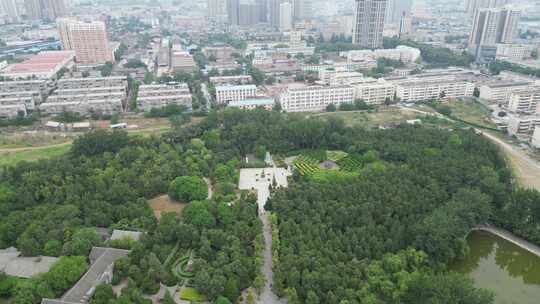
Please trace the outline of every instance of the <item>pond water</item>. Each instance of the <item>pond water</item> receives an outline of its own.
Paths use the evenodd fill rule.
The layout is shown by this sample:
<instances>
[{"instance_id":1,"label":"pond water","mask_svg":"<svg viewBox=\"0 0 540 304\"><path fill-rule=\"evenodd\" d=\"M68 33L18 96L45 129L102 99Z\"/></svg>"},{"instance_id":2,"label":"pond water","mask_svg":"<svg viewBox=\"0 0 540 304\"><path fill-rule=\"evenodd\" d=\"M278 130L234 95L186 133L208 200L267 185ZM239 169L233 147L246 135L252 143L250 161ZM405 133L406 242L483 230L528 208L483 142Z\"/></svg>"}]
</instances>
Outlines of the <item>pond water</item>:
<instances>
[{"instance_id":1,"label":"pond water","mask_svg":"<svg viewBox=\"0 0 540 304\"><path fill-rule=\"evenodd\" d=\"M540 303L540 258L533 254L499 237L487 232L481 231L474 231L469 234L467 239L470 249L470 253L462 260L454 262L450 267L451 270L466 274L473 279L477 287L489 289L495 293L495 304L536 304Z\"/></svg>"}]
</instances>

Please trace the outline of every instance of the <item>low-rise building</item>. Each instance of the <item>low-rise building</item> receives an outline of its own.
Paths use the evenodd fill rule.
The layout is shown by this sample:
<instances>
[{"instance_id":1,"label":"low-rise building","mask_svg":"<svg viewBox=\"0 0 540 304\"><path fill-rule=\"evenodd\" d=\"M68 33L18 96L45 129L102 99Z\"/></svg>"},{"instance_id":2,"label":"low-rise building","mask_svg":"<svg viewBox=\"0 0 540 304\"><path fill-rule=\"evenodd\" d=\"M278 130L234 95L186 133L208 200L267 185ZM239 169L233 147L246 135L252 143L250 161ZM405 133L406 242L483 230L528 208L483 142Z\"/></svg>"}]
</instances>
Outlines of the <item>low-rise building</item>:
<instances>
[{"instance_id":1,"label":"low-rise building","mask_svg":"<svg viewBox=\"0 0 540 304\"><path fill-rule=\"evenodd\" d=\"M304 86L290 85L285 91L280 94L279 99L283 110L287 112L295 112L318 111L326 110L327 105L334 104L336 107L343 103L352 103L354 100L354 88L351 86Z\"/></svg>"},{"instance_id":2,"label":"low-rise building","mask_svg":"<svg viewBox=\"0 0 540 304\"><path fill-rule=\"evenodd\" d=\"M387 49L365 50L355 50L341 53L342 56L347 58L348 62L375 62L376 64L377 59L389 59L398 61L402 61L404 63L410 63L414 62L420 58L421 54L420 50L412 47L400 45L394 49Z\"/></svg>"},{"instance_id":3,"label":"low-rise building","mask_svg":"<svg viewBox=\"0 0 540 304\"><path fill-rule=\"evenodd\" d=\"M63 112L75 112L82 115L95 114L112 114L122 112L124 104L127 98L127 77L88 77L86 78L69 78L58 80L58 88L54 93L47 98L45 102L39 105L39 109L45 113L50 114L59 114Z\"/></svg>"},{"instance_id":4,"label":"low-rise building","mask_svg":"<svg viewBox=\"0 0 540 304\"><path fill-rule=\"evenodd\" d=\"M533 135L531 139L531 143L533 147L539 149L540 147L540 128L535 128Z\"/></svg>"},{"instance_id":5,"label":"low-rise building","mask_svg":"<svg viewBox=\"0 0 540 304\"><path fill-rule=\"evenodd\" d=\"M224 60L232 58L232 55L237 52L234 48L228 45L224 44L216 44L216 45L204 47L202 51L206 58L212 57L216 59L217 60Z\"/></svg>"},{"instance_id":6,"label":"low-rise building","mask_svg":"<svg viewBox=\"0 0 540 304\"><path fill-rule=\"evenodd\" d=\"M454 77L449 77L447 78L436 78L432 79L426 78L421 79L417 78L407 79L407 80L396 83L396 97L405 102L425 101L426 100L441 98L451 99L473 97L475 85L472 82Z\"/></svg>"},{"instance_id":7,"label":"low-rise building","mask_svg":"<svg viewBox=\"0 0 540 304\"><path fill-rule=\"evenodd\" d=\"M149 111L153 108L162 108L170 104L182 105L183 106L190 110L192 107L192 97L188 85L184 83L173 83L169 84L147 85L141 85L139 88L137 100L137 108L143 111Z\"/></svg>"},{"instance_id":8,"label":"low-rise building","mask_svg":"<svg viewBox=\"0 0 540 304\"><path fill-rule=\"evenodd\" d=\"M243 109L248 110L252 110L258 108L263 108L267 110L271 110L274 107L275 103L274 99L270 98L250 98L245 100L233 101L229 102L227 106L230 107Z\"/></svg>"},{"instance_id":9,"label":"low-rise building","mask_svg":"<svg viewBox=\"0 0 540 304\"><path fill-rule=\"evenodd\" d=\"M540 89L536 89L532 90L528 90L512 92L509 98L508 109L513 112L520 113L537 113L539 109L538 106L540 103Z\"/></svg>"},{"instance_id":10,"label":"low-rise building","mask_svg":"<svg viewBox=\"0 0 540 304\"><path fill-rule=\"evenodd\" d=\"M216 86L216 102L219 104L225 104L234 101L238 101L247 99L251 97L255 97L257 94L257 87L254 85L235 85L231 86Z\"/></svg>"},{"instance_id":11,"label":"low-rise building","mask_svg":"<svg viewBox=\"0 0 540 304\"><path fill-rule=\"evenodd\" d=\"M113 276L114 263L119 259L128 255L130 251L126 250L111 248L93 247L89 255L90 265L88 270L73 287L68 290L60 299L42 299L41 304L65 304L86 303L90 302L91 298L95 291L97 286L101 284L110 284Z\"/></svg>"},{"instance_id":12,"label":"low-rise building","mask_svg":"<svg viewBox=\"0 0 540 304\"><path fill-rule=\"evenodd\" d=\"M171 71L174 72L193 72L197 67L196 63L192 55L188 54L190 53L186 51L174 51L172 52L171 61Z\"/></svg>"},{"instance_id":13,"label":"low-rise building","mask_svg":"<svg viewBox=\"0 0 540 304\"><path fill-rule=\"evenodd\" d=\"M531 82L521 81L517 82L511 81L499 82L488 83L481 86L479 90L480 92L480 98L493 103L504 104L504 105L508 104L510 96L512 92L519 91L528 90L531 86Z\"/></svg>"},{"instance_id":14,"label":"low-rise building","mask_svg":"<svg viewBox=\"0 0 540 304\"><path fill-rule=\"evenodd\" d=\"M25 106L22 104L14 104L12 105L0 105L0 118L13 118L17 116L21 113L25 116L27 115L27 111Z\"/></svg>"},{"instance_id":15,"label":"low-rise building","mask_svg":"<svg viewBox=\"0 0 540 304\"><path fill-rule=\"evenodd\" d=\"M497 44L496 59L501 60L521 60L526 59L531 57L532 50L526 45L514 44Z\"/></svg>"},{"instance_id":16,"label":"low-rise building","mask_svg":"<svg viewBox=\"0 0 540 304\"><path fill-rule=\"evenodd\" d=\"M366 79L368 80L350 84L354 87L355 93L355 99L359 99L363 100L366 104L371 105L380 105L385 103L385 101L394 99L396 90L396 86L394 84L383 79L370 79Z\"/></svg>"},{"instance_id":17,"label":"low-rise building","mask_svg":"<svg viewBox=\"0 0 540 304\"><path fill-rule=\"evenodd\" d=\"M0 71L0 75L6 78L18 80L23 79L50 79L55 78L58 72L63 69L69 69L74 65L75 53L72 51L43 51L20 63L9 64L8 66Z\"/></svg>"},{"instance_id":18,"label":"low-rise building","mask_svg":"<svg viewBox=\"0 0 540 304\"><path fill-rule=\"evenodd\" d=\"M116 87L121 86L127 88L127 77L123 76L111 76L109 77L92 77L68 78L63 78L58 81L57 85L59 90L70 89L97 88L106 87Z\"/></svg>"},{"instance_id":19,"label":"low-rise building","mask_svg":"<svg viewBox=\"0 0 540 304\"><path fill-rule=\"evenodd\" d=\"M512 136L518 136L529 135L533 134L535 130L540 124L540 116L532 115L510 115L508 123L508 134Z\"/></svg>"},{"instance_id":20,"label":"low-rise building","mask_svg":"<svg viewBox=\"0 0 540 304\"><path fill-rule=\"evenodd\" d=\"M252 82L252 77L249 75L239 75L235 76L224 76L210 77L210 82L215 85L237 85L248 84Z\"/></svg>"}]
</instances>

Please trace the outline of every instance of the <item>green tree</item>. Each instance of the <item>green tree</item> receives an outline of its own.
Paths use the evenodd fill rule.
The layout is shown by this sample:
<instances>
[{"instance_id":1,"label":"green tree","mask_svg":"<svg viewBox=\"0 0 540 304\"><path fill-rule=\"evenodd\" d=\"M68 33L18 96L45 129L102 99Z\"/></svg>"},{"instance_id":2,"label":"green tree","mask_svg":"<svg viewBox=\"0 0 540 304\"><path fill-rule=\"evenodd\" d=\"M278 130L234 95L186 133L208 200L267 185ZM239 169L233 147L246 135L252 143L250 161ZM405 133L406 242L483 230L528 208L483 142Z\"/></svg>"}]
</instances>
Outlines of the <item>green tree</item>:
<instances>
[{"instance_id":1,"label":"green tree","mask_svg":"<svg viewBox=\"0 0 540 304\"><path fill-rule=\"evenodd\" d=\"M175 200L184 201L188 202L196 200L203 200L207 198L208 194L208 187L206 183L202 178L195 176L181 176L172 181L169 187L169 191L168 193L171 198Z\"/></svg>"},{"instance_id":2,"label":"green tree","mask_svg":"<svg viewBox=\"0 0 540 304\"><path fill-rule=\"evenodd\" d=\"M101 284L97 286L90 302L92 304L109 304L111 301L116 299L116 297L110 284Z\"/></svg>"}]
</instances>

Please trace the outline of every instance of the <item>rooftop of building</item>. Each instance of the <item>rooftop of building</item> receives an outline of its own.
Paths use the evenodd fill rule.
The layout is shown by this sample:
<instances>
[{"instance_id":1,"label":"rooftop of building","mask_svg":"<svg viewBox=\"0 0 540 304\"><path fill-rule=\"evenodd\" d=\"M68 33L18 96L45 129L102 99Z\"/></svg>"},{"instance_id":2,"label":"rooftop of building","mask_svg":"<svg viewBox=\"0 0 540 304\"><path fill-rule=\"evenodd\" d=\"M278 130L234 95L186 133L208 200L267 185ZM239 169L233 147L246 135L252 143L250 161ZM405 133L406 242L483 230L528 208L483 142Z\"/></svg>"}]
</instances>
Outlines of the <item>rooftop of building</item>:
<instances>
[{"instance_id":1,"label":"rooftop of building","mask_svg":"<svg viewBox=\"0 0 540 304\"><path fill-rule=\"evenodd\" d=\"M60 65L65 63L65 61L74 58L75 54L73 51L43 51L20 63L16 63L9 66L5 69L5 72L12 73L31 73L48 72L55 69Z\"/></svg>"},{"instance_id":2,"label":"rooftop of building","mask_svg":"<svg viewBox=\"0 0 540 304\"><path fill-rule=\"evenodd\" d=\"M228 85L218 86L216 87L216 91L231 91L243 89L246 90L255 90L258 88L254 85L252 84L249 84L245 85Z\"/></svg>"},{"instance_id":3,"label":"rooftop of building","mask_svg":"<svg viewBox=\"0 0 540 304\"><path fill-rule=\"evenodd\" d=\"M508 87L523 86L527 86L531 84L529 82L521 81L504 81L506 82L502 82L488 83L484 85L491 88L503 88Z\"/></svg>"},{"instance_id":4,"label":"rooftop of building","mask_svg":"<svg viewBox=\"0 0 540 304\"><path fill-rule=\"evenodd\" d=\"M275 103L275 101L273 98L263 97L261 98L250 98L243 100L237 101L233 101L229 102L228 106L234 107L249 106L257 106L270 105Z\"/></svg>"}]
</instances>

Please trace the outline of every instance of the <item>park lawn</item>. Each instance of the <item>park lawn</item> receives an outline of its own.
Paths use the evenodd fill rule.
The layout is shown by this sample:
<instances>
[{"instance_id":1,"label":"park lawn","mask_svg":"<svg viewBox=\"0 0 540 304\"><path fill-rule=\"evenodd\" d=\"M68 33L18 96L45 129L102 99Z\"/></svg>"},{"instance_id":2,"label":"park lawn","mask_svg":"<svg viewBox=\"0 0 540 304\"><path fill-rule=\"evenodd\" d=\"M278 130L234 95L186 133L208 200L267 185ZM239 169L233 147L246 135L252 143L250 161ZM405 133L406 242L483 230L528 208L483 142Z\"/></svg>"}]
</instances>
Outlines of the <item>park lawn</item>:
<instances>
[{"instance_id":1,"label":"park lawn","mask_svg":"<svg viewBox=\"0 0 540 304\"><path fill-rule=\"evenodd\" d=\"M490 110L485 106L479 102L471 101L465 101L457 100L455 101L450 101L447 105L451 108L452 112L452 116L463 121L486 127L495 128L496 126L488 120L491 114Z\"/></svg>"},{"instance_id":2,"label":"park lawn","mask_svg":"<svg viewBox=\"0 0 540 304\"><path fill-rule=\"evenodd\" d=\"M324 113L318 116L323 118L334 117L342 118L347 126L358 126L366 128L391 123L403 123L408 120L415 119L422 115L412 112L407 112L397 108L389 108L387 110L369 113L370 112L361 112L357 111L351 112L342 112Z\"/></svg>"},{"instance_id":3,"label":"park lawn","mask_svg":"<svg viewBox=\"0 0 540 304\"><path fill-rule=\"evenodd\" d=\"M21 161L35 161L41 159L46 159L59 156L65 154L70 150L71 146L70 144L63 144L61 145L57 145L35 149L22 150L12 151L0 151L0 165L13 165Z\"/></svg>"},{"instance_id":4,"label":"park lawn","mask_svg":"<svg viewBox=\"0 0 540 304\"><path fill-rule=\"evenodd\" d=\"M188 301L198 302L202 302L207 300L205 296L200 294L196 289L190 287L187 287L183 288L180 294L180 299Z\"/></svg>"}]
</instances>

